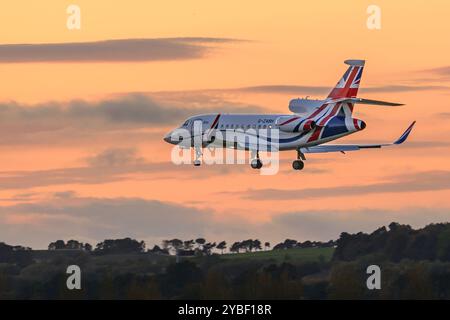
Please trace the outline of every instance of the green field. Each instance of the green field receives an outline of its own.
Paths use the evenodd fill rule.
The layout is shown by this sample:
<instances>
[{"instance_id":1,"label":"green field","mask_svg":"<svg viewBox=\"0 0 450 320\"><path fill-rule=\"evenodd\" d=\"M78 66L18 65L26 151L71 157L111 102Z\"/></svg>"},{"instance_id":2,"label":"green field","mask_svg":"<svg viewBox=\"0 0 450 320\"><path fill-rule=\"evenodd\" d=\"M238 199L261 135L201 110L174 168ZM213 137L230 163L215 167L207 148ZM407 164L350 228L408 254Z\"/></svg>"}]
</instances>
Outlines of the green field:
<instances>
[{"instance_id":1,"label":"green field","mask_svg":"<svg viewBox=\"0 0 450 320\"><path fill-rule=\"evenodd\" d=\"M270 260L274 260L278 262L287 261L294 262L307 262L320 261L327 262L331 260L335 248L297 248L299 249L276 250L253 252L234 254L223 254L221 257L225 259L253 259Z\"/></svg>"}]
</instances>

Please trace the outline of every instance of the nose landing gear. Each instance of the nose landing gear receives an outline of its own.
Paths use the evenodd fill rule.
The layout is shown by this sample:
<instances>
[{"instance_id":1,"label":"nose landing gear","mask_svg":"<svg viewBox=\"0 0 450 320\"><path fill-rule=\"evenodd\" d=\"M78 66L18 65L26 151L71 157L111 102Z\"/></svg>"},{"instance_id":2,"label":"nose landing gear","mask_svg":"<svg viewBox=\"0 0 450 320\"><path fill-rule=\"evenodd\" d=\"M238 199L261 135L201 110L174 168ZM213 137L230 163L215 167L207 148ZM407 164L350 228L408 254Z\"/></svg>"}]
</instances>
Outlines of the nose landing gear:
<instances>
[{"instance_id":1,"label":"nose landing gear","mask_svg":"<svg viewBox=\"0 0 450 320\"><path fill-rule=\"evenodd\" d=\"M261 169L262 165L262 163L260 159L255 159L251 161L251 167L254 169Z\"/></svg>"},{"instance_id":2,"label":"nose landing gear","mask_svg":"<svg viewBox=\"0 0 450 320\"><path fill-rule=\"evenodd\" d=\"M263 164L262 163L259 157L259 151L256 151L256 152L252 152L252 158L255 158L251 161L251 167L254 169L261 169ZM256 158L253 157L255 157L255 153L256 153Z\"/></svg>"},{"instance_id":3,"label":"nose landing gear","mask_svg":"<svg viewBox=\"0 0 450 320\"><path fill-rule=\"evenodd\" d=\"M194 163L193 161L194 166L200 166L201 164L201 163L200 159L202 155L202 151L201 148L196 146L195 149L195 158Z\"/></svg>"}]
</instances>

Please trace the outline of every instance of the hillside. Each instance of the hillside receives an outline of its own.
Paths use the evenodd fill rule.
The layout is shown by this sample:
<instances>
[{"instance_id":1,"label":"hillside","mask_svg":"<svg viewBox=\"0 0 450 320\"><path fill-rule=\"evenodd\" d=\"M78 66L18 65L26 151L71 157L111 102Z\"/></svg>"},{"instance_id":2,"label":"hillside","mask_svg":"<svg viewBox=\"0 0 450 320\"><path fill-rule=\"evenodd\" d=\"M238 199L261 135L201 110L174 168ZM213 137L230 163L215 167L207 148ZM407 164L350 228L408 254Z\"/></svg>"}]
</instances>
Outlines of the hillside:
<instances>
[{"instance_id":1,"label":"hillside","mask_svg":"<svg viewBox=\"0 0 450 320\"><path fill-rule=\"evenodd\" d=\"M335 248L297 248L282 250L275 250L263 251L251 252L236 254L225 254L221 256L224 259L240 259L271 260L278 263L283 262L326 262L331 261Z\"/></svg>"}]
</instances>

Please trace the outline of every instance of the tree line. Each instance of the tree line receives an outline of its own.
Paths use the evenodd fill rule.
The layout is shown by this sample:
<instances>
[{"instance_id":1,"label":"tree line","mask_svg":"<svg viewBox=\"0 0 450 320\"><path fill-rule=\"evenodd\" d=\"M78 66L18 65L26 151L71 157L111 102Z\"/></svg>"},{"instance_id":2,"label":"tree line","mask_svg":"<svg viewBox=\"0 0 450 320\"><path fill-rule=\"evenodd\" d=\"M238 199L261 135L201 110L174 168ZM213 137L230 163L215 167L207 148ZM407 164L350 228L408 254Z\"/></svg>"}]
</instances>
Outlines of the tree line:
<instances>
[{"instance_id":1,"label":"tree line","mask_svg":"<svg viewBox=\"0 0 450 320\"><path fill-rule=\"evenodd\" d=\"M146 242L127 237L122 239L107 239L98 243L93 247L91 244L72 239L67 241L61 240L57 240L48 244L48 251L82 251L94 254L116 254L139 253L150 253L168 255L191 256L204 255L231 253L245 253L266 250L270 250L271 246L270 242L262 242L258 239L250 239L233 242L230 246L226 241L214 242L210 242L203 238L199 238L187 240L176 239L163 240L161 246L155 244L151 249L146 249ZM320 248L336 246L336 241L331 240L327 242L313 241L300 242L292 239L287 239L273 246L272 250L280 250L298 248L310 248L315 247ZM8 245L0 242L0 263L4 260L6 262L19 256L26 256L26 251L32 251L33 249L29 247L17 246Z\"/></svg>"},{"instance_id":2,"label":"tree line","mask_svg":"<svg viewBox=\"0 0 450 320\"><path fill-rule=\"evenodd\" d=\"M433 260L450 261L450 223L431 224L421 229L415 230L410 226L392 222L387 228L383 226L369 234L361 232L353 234L343 232L336 241L332 240L326 242L316 241L306 241L302 242L292 239L287 239L273 246L268 242L262 242L258 239L247 239L229 244L225 241L211 242L203 238L184 240L176 238L162 241L161 246L155 245L147 250L145 242L130 238L116 239L107 239L98 243L94 247L88 243L72 240L67 241L59 240L52 242L48 245L48 250L77 250L89 252L96 254L133 253L142 253L146 252L159 254L187 256L200 255L208 255L227 252L232 253L254 252L265 250L282 250L300 248L315 248L336 247L333 260L351 261L366 255L377 255L394 262L404 259L423 260ZM0 262L20 256L27 256L24 252L31 251L30 247L14 246L0 243Z\"/></svg>"},{"instance_id":3,"label":"tree line","mask_svg":"<svg viewBox=\"0 0 450 320\"><path fill-rule=\"evenodd\" d=\"M267 250L271 248L270 242L262 242L258 239L250 239L233 242L230 247L226 241L214 242L209 242L204 238L199 238L187 240L183 240L176 238L168 240L163 240L161 246L155 245L150 249L146 249L146 242L128 238L122 239L107 239L97 244L94 249L89 243L85 243L74 240L65 241L59 240L52 242L48 245L48 250L81 250L101 254L126 253L140 253L144 252L160 254L187 256L200 255L210 255L214 253L224 254L228 250L229 253L243 253ZM287 239L275 245L271 250L277 250L299 248L310 248L315 247L322 248L335 246L336 242L332 240L327 242L313 241L300 242L292 239Z\"/></svg>"},{"instance_id":4,"label":"tree line","mask_svg":"<svg viewBox=\"0 0 450 320\"><path fill-rule=\"evenodd\" d=\"M333 260L350 261L369 255L375 255L390 261L397 262L403 259L422 260L431 260L450 261L450 223L431 224L421 229L414 230L411 226L392 222L387 228L383 226L369 234L361 232L353 234L343 232L336 241L332 240L326 242L314 241L306 241L302 242L292 239L287 239L273 246L271 250L282 250L298 248L317 248L336 247ZM187 256L192 255L210 255L214 253L223 253L227 251L232 253L252 252L271 249L271 245L268 241L263 243L258 239L249 239L235 242L230 245L225 241L215 242L210 242L203 238L185 240L177 239L163 240L161 246L156 245L147 250L145 242L129 238L123 239L107 239L97 244L94 249L92 245L75 240L51 242L48 246L48 251L61 250L78 250L99 254L130 253L142 253L146 252L159 254ZM0 243L0 262L7 262L17 259L27 260L27 252L32 251L30 247L14 246Z\"/></svg>"},{"instance_id":5,"label":"tree line","mask_svg":"<svg viewBox=\"0 0 450 320\"><path fill-rule=\"evenodd\" d=\"M373 232L369 234L361 232L354 234L342 233L336 243L336 249L333 257L335 260L350 261L367 256L375 256L388 261L398 262L404 259L419 260L431 260L450 261L450 223L445 223L431 224L421 229L414 230L411 226L392 222L387 228L384 226L377 229Z\"/></svg>"}]
</instances>

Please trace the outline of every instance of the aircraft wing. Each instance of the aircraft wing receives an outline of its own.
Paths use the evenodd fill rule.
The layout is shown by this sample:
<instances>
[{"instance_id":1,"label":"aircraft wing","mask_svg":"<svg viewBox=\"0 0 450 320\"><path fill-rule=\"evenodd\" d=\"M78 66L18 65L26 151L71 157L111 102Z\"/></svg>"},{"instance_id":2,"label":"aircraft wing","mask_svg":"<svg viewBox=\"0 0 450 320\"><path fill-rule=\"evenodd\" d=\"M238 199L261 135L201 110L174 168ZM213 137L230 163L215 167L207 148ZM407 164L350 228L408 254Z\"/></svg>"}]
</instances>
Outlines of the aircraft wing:
<instances>
[{"instance_id":1,"label":"aircraft wing","mask_svg":"<svg viewBox=\"0 0 450 320\"><path fill-rule=\"evenodd\" d=\"M415 124L415 120L402 135L395 141L391 143L379 144L345 144L339 145L325 144L316 146L308 147L301 148L300 152L307 153L319 153L336 152L340 152L344 153L347 151L356 151L361 149L378 148L388 146L397 145L401 144L406 141Z\"/></svg>"}]
</instances>

